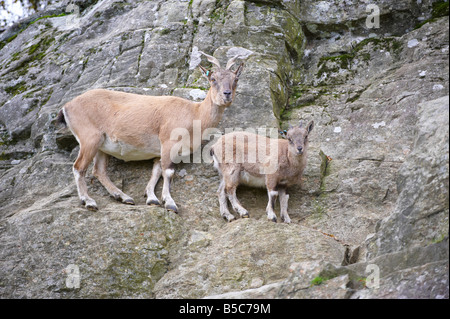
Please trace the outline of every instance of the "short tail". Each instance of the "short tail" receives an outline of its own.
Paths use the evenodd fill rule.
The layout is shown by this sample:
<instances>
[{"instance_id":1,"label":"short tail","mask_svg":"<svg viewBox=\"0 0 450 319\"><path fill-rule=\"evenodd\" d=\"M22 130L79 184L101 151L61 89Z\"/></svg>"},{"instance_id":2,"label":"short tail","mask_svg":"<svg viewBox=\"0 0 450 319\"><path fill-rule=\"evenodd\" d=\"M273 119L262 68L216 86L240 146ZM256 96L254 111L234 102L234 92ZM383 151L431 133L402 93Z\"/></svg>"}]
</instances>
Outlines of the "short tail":
<instances>
[{"instance_id":1,"label":"short tail","mask_svg":"<svg viewBox=\"0 0 450 319\"><path fill-rule=\"evenodd\" d=\"M220 173L219 163L217 157L215 155L213 147L210 150L210 154L213 160L213 167Z\"/></svg>"},{"instance_id":2,"label":"short tail","mask_svg":"<svg viewBox=\"0 0 450 319\"><path fill-rule=\"evenodd\" d=\"M59 124L65 124L63 125L67 126L66 120L65 119L63 110L61 109L58 114L56 121Z\"/></svg>"}]
</instances>

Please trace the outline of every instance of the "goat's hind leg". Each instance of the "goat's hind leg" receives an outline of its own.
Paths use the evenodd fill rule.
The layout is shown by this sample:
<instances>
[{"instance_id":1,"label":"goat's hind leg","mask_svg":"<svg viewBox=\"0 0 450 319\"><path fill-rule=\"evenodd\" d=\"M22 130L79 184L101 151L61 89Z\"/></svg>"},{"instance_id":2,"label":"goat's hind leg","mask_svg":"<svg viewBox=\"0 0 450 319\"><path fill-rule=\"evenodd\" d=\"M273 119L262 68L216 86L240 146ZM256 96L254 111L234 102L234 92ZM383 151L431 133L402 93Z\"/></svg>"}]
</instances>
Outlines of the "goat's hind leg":
<instances>
[{"instance_id":1,"label":"goat's hind leg","mask_svg":"<svg viewBox=\"0 0 450 319\"><path fill-rule=\"evenodd\" d=\"M225 190L225 183L223 179L222 179L219 186L218 193L220 208L220 213L223 218L227 221L230 222L234 220L235 218L229 211L227 203L227 198Z\"/></svg>"},{"instance_id":2,"label":"goat's hind leg","mask_svg":"<svg viewBox=\"0 0 450 319\"><path fill-rule=\"evenodd\" d=\"M160 205L160 203L154 192L156 185L162 174L161 163L160 159L158 158L154 160L151 177L149 182L146 188L146 194L147 198L146 203L148 205Z\"/></svg>"},{"instance_id":3,"label":"goat's hind leg","mask_svg":"<svg viewBox=\"0 0 450 319\"><path fill-rule=\"evenodd\" d=\"M249 214L247 210L243 207L237 198L236 193L236 188L238 187L229 187L231 188L227 188L226 191L228 198L232 206L234 211L238 213L243 218L249 218Z\"/></svg>"},{"instance_id":4,"label":"goat's hind leg","mask_svg":"<svg viewBox=\"0 0 450 319\"><path fill-rule=\"evenodd\" d=\"M163 200L165 208L174 212L178 214L178 208L171 196L170 191L172 178L175 172L174 165L170 157L170 151L173 145L172 143L162 145L161 151L161 165L163 180L162 200Z\"/></svg>"},{"instance_id":5,"label":"goat's hind leg","mask_svg":"<svg viewBox=\"0 0 450 319\"><path fill-rule=\"evenodd\" d=\"M94 211L98 210L95 200L88 196L87 187L85 179L86 172L95 155L97 151L97 144L88 144L80 143L80 148L78 156L73 166L73 172L77 188L78 194L82 204L88 209Z\"/></svg>"},{"instance_id":6,"label":"goat's hind leg","mask_svg":"<svg viewBox=\"0 0 450 319\"><path fill-rule=\"evenodd\" d=\"M94 175L107 190L110 194L113 197L117 200L122 202L126 204L135 205L134 199L124 193L113 184L107 175L107 171L108 155L102 152L103 151L98 151L94 159L93 175Z\"/></svg>"},{"instance_id":7,"label":"goat's hind leg","mask_svg":"<svg viewBox=\"0 0 450 319\"><path fill-rule=\"evenodd\" d=\"M280 214L282 221L284 221L286 223L292 223L287 211L288 207L288 205L289 196L287 193L285 189L280 189L279 192L280 210Z\"/></svg>"},{"instance_id":8,"label":"goat's hind leg","mask_svg":"<svg viewBox=\"0 0 450 319\"><path fill-rule=\"evenodd\" d=\"M266 209L267 215L268 220L272 221L276 223L277 222L277 218L275 213L274 211L274 207L276 199L278 195L278 191L273 190L268 188L268 197L269 199L268 204Z\"/></svg>"}]
</instances>

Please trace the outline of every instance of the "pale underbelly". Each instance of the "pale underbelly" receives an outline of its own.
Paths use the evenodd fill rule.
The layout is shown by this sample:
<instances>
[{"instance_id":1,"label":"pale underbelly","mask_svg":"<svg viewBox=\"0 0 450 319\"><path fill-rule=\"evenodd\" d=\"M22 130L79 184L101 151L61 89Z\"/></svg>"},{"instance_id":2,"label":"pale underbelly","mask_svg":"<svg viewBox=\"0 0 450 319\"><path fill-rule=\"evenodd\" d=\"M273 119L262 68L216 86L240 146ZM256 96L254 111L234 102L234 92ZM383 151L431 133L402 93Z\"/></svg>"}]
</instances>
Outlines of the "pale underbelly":
<instances>
[{"instance_id":1,"label":"pale underbelly","mask_svg":"<svg viewBox=\"0 0 450 319\"><path fill-rule=\"evenodd\" d=\"M120 141L112 141L108 136L103 143L100 148L101 151L122 160L127 161L135 161L146 160L161 156L161 147L160 142L157 136L149 139L144 147L137 147L133 145Z\"/></svg>"},{"instance_id":2,"label":"pale underbelly","mask_svg":"<svg viewBox=\"0 0 450 319\"><path fill-rule=\"evenodd\" d=\"M255 176L248 173L248 172L243 171L240 173L240 177L239 181L241 184L253 187L261 187L265 188L266 186L265 181L265 177L264 175L260 176Z\"/></svg>"}]
</instances>

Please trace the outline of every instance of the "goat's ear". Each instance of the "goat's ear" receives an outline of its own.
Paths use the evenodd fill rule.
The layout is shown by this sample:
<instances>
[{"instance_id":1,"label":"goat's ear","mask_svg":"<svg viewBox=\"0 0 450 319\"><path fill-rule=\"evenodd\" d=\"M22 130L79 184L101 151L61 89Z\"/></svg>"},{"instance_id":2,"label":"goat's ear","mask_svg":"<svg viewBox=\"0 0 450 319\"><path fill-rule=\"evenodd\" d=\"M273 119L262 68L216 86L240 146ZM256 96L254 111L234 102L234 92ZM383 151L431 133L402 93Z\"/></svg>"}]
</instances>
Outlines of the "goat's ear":
<instances>
[{"instance_id":1,"label":"goat's ear","mask_svg":"<svg viewBox=\"0 0 450 319\"><path fill-rule=\"evenodd\" d=\"M244 67L244 63L241 63L234 73L235 73L237 78L239 78L241 74Z\"/></svg>"},{"instance_id":2,"label":"goat's ear","mask_svg":"<svg viewBox=\"0 0 450 319\"><path fill-rule=\"evenodd\" d=\"M211 75L211 71L208 70L200 65L199 64L199 68L200 68L203 75L209 80Z\"/></svg>"},{"instance_id":3,"label":"goat's ear","mask_svg":"<svg viewBox=\"0 0 450 319\"><path fill-rule=\"evenodd\" d=\"M307 128L308 133L309 133L313 130L314 126L314 121L312 120L308 123Z\"/></svg>"}]
</instances>

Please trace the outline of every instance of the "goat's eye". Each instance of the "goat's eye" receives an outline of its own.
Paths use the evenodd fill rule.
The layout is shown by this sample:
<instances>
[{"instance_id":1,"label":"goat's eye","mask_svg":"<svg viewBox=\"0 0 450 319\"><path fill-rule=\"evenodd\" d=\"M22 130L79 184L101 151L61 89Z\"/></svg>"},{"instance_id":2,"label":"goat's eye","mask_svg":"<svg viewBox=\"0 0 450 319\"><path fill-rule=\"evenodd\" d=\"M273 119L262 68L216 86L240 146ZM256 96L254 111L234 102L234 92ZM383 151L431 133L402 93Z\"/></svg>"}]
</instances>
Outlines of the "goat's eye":
<instances>
[{"instance_id":1,"label":"goat's eye","mask_svg":"<svg viewBox=\"0 0 450 319\"><path fill-rule=\"evenodd\" d=\"M293 143L292 139L290 138L288 138L289 143Z\"/></svg>"}]
</instances>

